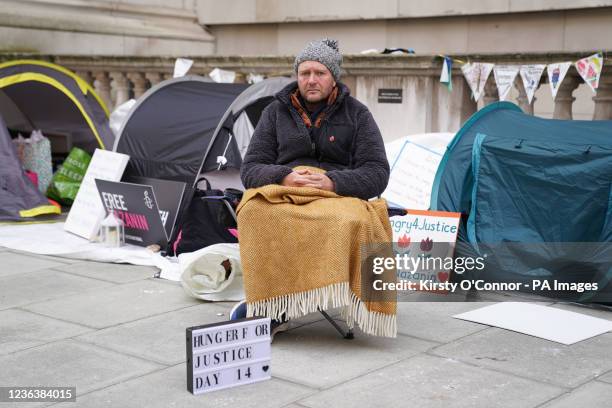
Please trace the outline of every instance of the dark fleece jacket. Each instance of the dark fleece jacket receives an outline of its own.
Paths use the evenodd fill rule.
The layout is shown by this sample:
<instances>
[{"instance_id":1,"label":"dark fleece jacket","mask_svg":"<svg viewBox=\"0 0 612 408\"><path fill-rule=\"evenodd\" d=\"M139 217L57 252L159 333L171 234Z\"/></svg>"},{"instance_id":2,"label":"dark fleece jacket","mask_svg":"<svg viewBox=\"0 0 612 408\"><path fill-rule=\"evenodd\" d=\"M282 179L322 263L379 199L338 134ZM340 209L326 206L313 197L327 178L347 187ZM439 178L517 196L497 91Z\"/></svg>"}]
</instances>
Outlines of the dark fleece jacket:
<instances>
[{"instance_id":1,"label":"dark fleece jacket","mask_svg":"<svg viewBox=\"0 0 612 408\"><path fill-rule=\"evenodd\" d=\"M335 192L340 195L367 199L380 195L387 186L390 171L381 134L369 110L361 103L349 95L349 89L342 83L337 83L337 91L313 125L296 98L297 83L293 82L277 93L276 99L265 108L251 140L241 168L241 178L245 188L254 188L270 184L279 184L291 172L293 167L302 165L318 167L327 171L327 176L335 183Z\"/></svg>"}]
</instances>

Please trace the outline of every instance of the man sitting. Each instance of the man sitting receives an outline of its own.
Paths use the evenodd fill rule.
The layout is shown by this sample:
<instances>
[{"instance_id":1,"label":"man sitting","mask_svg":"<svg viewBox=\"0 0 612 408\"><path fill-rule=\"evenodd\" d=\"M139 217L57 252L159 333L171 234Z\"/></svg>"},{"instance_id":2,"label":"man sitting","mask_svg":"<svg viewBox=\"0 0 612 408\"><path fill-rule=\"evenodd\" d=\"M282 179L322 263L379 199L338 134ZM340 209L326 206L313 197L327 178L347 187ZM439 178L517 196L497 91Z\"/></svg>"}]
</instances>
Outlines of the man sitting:
<instances>
[{"instance_id":1,"label":"man sitting","mask_svg":"<svg viewBox=\"0 0 612 408\"><path fill-rule=\"evenodd\" d=\"M367 200L381 194L387 186L390 172L382 137L377 125L367 107L351 96L348 87L339 81L342 58L336 41L326 39L310 42L295 59L294 67L298 80L288 85L276 95L276 99L264 110L253 135L241 169L241 177L245 187L251 189L273 184L291 187L310 187L335 193L340 196L351 197ZM234 307L231 318L240 318L246 315L245 302ZM300 166L314 167L326 171L320 172L307 169L294 169Z\"/></svg>"},{"instance_id":2,"label":"man sitting","mask_svg":"<svg viewBox=\"0 0 612 408\"><path fill-rule=\"evenodd\" d=\"M351 96L348 88L339 81L342 58L336 41L326 39L312 42L296 57L294 65L298 81L288 85L276 95L276 100L265 109L254 133L242 165L241 176L245 188L254 188L269 184L280 184L288 186L308 186L335 192L340 195L367 199L380 195L385 189L389 179L389 165L386 157L383 140L377 125L367 107ZM313 166L327 170L326 174L311 174L307 171L292 171L295 166Z\"/></svg>"}]
</instances>

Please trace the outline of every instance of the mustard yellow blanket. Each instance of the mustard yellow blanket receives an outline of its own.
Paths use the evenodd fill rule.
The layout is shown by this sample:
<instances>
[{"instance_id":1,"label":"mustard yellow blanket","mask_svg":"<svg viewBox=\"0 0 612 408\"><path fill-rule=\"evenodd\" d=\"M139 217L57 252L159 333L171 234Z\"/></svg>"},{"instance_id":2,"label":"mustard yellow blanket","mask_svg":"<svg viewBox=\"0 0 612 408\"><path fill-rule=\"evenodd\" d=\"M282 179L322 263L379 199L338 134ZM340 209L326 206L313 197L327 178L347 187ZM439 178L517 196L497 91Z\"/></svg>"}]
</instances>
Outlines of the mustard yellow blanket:
<instances>
[{"instance_id":1,"label":"mustard yellow blanket","mask_svg":"<svg viewBox=\"0 0 612 408\"><path fill-rule=\"evenodd\" d=\"M248 316L267 316L278 320L283 314L290 319L328 308L344 307L343 316L351 328L356 323L366 334L395 337L397 330L395 301L372 301L367 294L368 288L362 288L361 269L363 253L362 249L364 244L389 243L393 240L388 216L386 202L382 199L367 201L349 197L341 197L334 193L312 188L268 185L263 187L246 191L238 209L238 224L240 244L240 252L246 296Z\"/></svg>"}]
</instances>

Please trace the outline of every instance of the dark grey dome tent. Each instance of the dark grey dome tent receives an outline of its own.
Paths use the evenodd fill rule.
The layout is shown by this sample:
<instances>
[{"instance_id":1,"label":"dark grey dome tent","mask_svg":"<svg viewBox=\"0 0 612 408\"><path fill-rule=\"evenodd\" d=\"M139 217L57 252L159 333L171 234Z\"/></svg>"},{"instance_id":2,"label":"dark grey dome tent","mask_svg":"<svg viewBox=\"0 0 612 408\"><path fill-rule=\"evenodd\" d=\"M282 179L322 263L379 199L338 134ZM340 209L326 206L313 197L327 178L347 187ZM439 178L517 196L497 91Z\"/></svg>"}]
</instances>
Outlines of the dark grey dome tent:
<instances>
[{"instance_id":1,"label":"dark grey dome tent","mask_svg":"<svg viewBox=\"0 0 612 408\"><path fill-rule=\"evenodd\" d=\"M239 174L242 159L245 155L255 128L265 107L274 100L274 95L293 80L285 77L272 77L255 84L243 91L232 103L219 122L213 136L214 143L210 144L210 149L206 154L200 173L208 179L212 185L218 188L232 187L243 189Z\"/></svg>"},{"instance_id":2,"label":"dark grey dome tent","mask_svg":"<svg viewBox=\"0 0 612 408\"><path fill-rule=\"evenodd\" d=\"M206 153L210 148L214 132L225 111L240 93L246 89L248 85L240 84L216 83L207 78L196 76L187 76L163 81L147 91L131 109L117 137L114 150L129 155L130 159L125 175L166 179L186 182L189 187L194 185Z\"/></svg>"},{"instance_id":3,"label":"dark grey dome tent","mask_svg":"<svg viewBox=\"0 0 612 408\"><path fill-rule=\"evenodd\" d=\"M264 108L273 100L276 93L292 80L282 77L270 78L253 85L216 83L207 78L196 76L188 76L164 81L147 91L131 109L120 131L115 144L115 151L131 155L126 174L133 176L141 176L183 181L192 186L201 173L214 178L214 172L225 171L234 175L239 170L251 136Z\"/></svg>"},{"instance_id":4,"label":"dark grey dome tent","mask_svg":"<svg viewBox=\"0 0 612 408\"><path fill-rule=\"evenodd\" d=\"M16 60L0 64L0 112L10 130L27 133L39 128L45 135L65 137L70 145L79 147L91 153L96 148L111 149L114 142L114 136L110 129L108 121L108 110L100 98L89 84L71 71L58 65L43 61L31 60Z\"/></svg>"}]
</instances>

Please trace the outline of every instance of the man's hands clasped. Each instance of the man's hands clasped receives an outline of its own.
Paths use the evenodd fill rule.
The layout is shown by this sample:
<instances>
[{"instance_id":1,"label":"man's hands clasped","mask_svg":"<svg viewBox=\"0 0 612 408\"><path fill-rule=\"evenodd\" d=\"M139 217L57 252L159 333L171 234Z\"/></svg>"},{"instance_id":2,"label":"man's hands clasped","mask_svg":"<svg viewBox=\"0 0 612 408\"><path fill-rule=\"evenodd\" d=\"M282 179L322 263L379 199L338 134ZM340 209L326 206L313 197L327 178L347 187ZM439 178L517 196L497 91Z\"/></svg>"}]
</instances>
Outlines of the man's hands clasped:
<instances>
[{"instance_id":1,"label":"man's hands clasped","mask_svg":"<svg viewBox=\"0 0 612 408\"><path fill-rule=\"evenodd\" d=\"M312 187L328 191L335 191L335 186L332 180L324 174L314 173L306 169L302 169L296 170L286 176L281 183L283 186L302 187Z\"/></svg>"}]
</instances>

